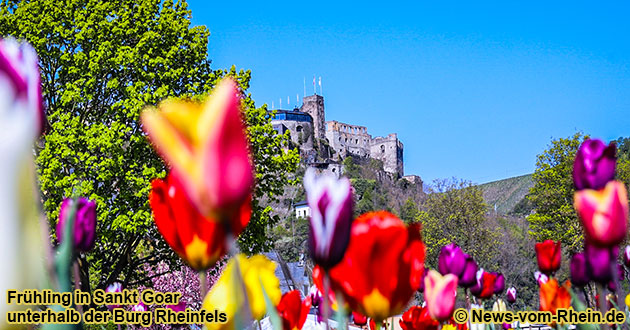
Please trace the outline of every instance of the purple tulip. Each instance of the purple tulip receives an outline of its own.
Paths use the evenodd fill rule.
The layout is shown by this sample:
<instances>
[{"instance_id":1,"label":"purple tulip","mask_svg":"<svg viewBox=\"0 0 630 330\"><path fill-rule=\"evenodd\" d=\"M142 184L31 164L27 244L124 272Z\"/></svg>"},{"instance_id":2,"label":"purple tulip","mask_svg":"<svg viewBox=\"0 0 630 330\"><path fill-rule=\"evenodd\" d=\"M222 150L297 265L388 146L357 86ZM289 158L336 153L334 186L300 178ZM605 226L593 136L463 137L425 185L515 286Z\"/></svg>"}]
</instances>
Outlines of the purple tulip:
<instances>
[{"instance_id":1,"label":"purple tulip","mask_svg":"<svg viewBox=\"0 0 630 330\"><path fill-rule=\"evenodd\" d=\"M499 273L498 272L494 285L494 293L497 294L502 293L505 288L505 278L503 274Z\"/></svg>"},{"instance_id":2,"label":"purple tulip","mask_svg":"<svg viewBox=\"0 0 630 330\"><path fill-rule=\"evenodd\" d=\"M513 303L516 301L517 293L516 289L513 287L511 287L507 289L506 294L506 299L509 303Z\"/></svg>"},{"instance_id":3,"label":"purple tulip","mask_svg":"<svg viewBox=\"0 0 630 330\"><path fill-rule=\"evenodd\" d=\"M428 272L428 268L426 267L424 268L423 277L421 281L420 280L420 285L418 289L419 292L423 293L425 288L424 278L427 276Z\"/></svg>"},{"instance_id":4,"label":"purple tulip","mask_svg":"<svg viewBox=\"0 0 630 330\"><path fill-rule=\"evenodd\" d=\"M318 288L314 285L312 285L309 291L309 295L311 299L311 304L313 307L317 307L322 303L323 299L322 295Z\"/></svg>"},{"instance_id":5,"label":"purple tulip","mask_svg":"<svg viewBox=\"0 0 630 330\"><path fill-rule=\"evenodd\" d=\"M353 217L353 199L350 181L346 178L337 179L331 175L325 175L317 176L314 169L309 168L305 174L304 181L308 203L311 210L311 215L309 221L309 252L315 263L327 270L339 263L343 257L349 242Z\"/></svg>"},{"instance_id":6,"label":"purple tulip","mask_svg":"<svg viewBox=\"0 0 630 330\"><path fill-rule=\"evenodd\" d=\"M595 281L606 285L612 278L611 266L611 261L615 259L614 251L612 249L604 247L600 247L590 244L585 244L585 254L588 266L589 266L591 278Z\"/></svg>"},{"instance_id":7,"label":"purple tulip","mask_svg":"<svg viewBox=\"0 0 630 330\"><path fill-rule=\"evenodd\" d=\"M630 267L630 246L626 246L624 250L623 257L624 264L628 267Z\"/></svg>"},{"instance_id":8,"label":"purple tulip","mask_svg":"<svg viewBox=\"0 0 630 330\"><path fill-rule=\"evenodd\" d=\"M78 203L76 210L73 232L74 246L75 249L81 251L88 251L93 248L95 242L96 220L96 204L94 202L82 197L77 199ZM65 228L64 226L66 219L74 201L74 199L67 198L63 200L61 206L59 220L56 228L59 241L62 242Z\"/></svg>"},{"instance_id":9,"label":"purple tulip","mask_svg":"<svg viewBox=\"0 0 630 330\"><path fill-rule=\"evenodd\" d=\"M570 265L571 281L574 285L580 286L584 286L589 283L590 279L586 257L585 253L577 253L572 256Z\"/></svg>"},{"instance_id":10,"label":"purple tulip","mask_svg":"<svg viewBox=\"0 0 630 330\"><path fill-rule=\"evenodd\" d=\"M115 282L107 287L105 291L105 292L109 293L116 292L122 292L122 284L117 282ZM108 309L112 310L116 308L120 308L120 306L118 305L107 305Z\"/></svg>"},{"instance_id":11,"label":"purple tulip","mask_svg":"<svg viewBox=\"0 0 630 330\"><path fill-rule=\"evenodd\" d=\"M613 180L615 175L616 153L616 147L614 143L610 143L607 147L600 139L587 139L582 144L576 154L574 163L573 174L574 184L578 190L587 189L593 189L597 190L603 188L609 180Z\"/></svg>"},{"instance_id":12,"label":"purple tulip","mask_svg":"<svg viewBox=\"0 0 630 330\"><path fill-rule=\"evenodd\" d=\"M147 311L146 305L142 302L140 302L136 305L132 306L131 310L135 312L143 312Z\"/></svg>"},{"instance_id":13,"label":"purple tulip","mask_svg":"<svg viewBox=\"0 0 630 330\"><path fill-rule=\"evenodd\" d=\"M618 278L621 282L621 278L622 280L625 274L624 273L623 265L617 264ZM611 291L616 291L617 288L615 283L614 279L610 281L609 280L608 287L610 290Z\"/></svg>"},{"instance_id":14,"label":"purple tulip","mask_svg":"<svg viewBox=\"0 0 630 330\"><path fill-rule=\"evenodd\" d=\"M478 267L476 263L472 257L466 254L466 260L463 272L459 278L459 282L458 283L461 287L468 288L476 284L477 280L476 275L477 275Z\"/></svg>"},{"instance_id":15,"label":"purple tulip","mask_svg":"<svg viewBox=\"0 0 630 330\"><path fill-rule=\"evenodd\" d=\"M445 275L449 273L453 274L459 277L464 270L466 262L466 256L459 246L453 243L452 242L441 249L438 261L438 269L441 274Z\"/></svg>"},{"instance_id":16,"label":"purple tulip","mask_svg":"<svg viewBox=\"0 0 630 330\"><path fill-rule=\"evenodd\" d=\"M546 283L548 280L548 276L538 271L537 270L534 274L536 280L539 285Z\"/></svg>"},{"instance_id":17,"label":"purple tulip","mask_svg":"<svg viewBox=\"0 0 630 330\"><path fill-rule=\"evenodd\" d=\"M174 311L175 312L181 312L186 310L186 303L182 301L181 301L176 305L167 305L166 307Z\"/></svg>"}]
</instances>

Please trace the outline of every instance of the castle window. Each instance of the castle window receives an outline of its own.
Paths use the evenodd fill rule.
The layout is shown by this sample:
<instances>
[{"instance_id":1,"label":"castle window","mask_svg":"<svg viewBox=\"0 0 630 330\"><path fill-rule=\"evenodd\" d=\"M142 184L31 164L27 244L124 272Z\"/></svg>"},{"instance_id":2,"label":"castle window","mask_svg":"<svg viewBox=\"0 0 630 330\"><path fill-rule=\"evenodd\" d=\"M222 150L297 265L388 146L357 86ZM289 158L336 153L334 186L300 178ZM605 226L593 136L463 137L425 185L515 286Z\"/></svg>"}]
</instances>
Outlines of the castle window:
<instances>
[{"instance_id":1,"label":"castle window","mask_svg":"<svg viewBox=\"0 0 630 330\"><path fill-rule=\"evenodd\" d=\"M358 144L358 139L355 139L355 143Z\"/></svg>"},{"instance_id":2,"label":"castle window","mask_svg":"<svg viewBox=\"0 0 630 330\"><path fill-rule=\"evenodd\" d=\"M385 147L386 146L382 145L379 147L381 148L381 152L384 153L385 153Z\"/></svg>"},{"instance_id":3,"label":"castle window","mask_svg":"<svg viewBox=\"0 0 630 330\"><path fill-rule=\"evenodd\" d=\"M303 128L302 126L297 126L296 129L297 132L302 132Z\"/></svg>"}]
</instances>

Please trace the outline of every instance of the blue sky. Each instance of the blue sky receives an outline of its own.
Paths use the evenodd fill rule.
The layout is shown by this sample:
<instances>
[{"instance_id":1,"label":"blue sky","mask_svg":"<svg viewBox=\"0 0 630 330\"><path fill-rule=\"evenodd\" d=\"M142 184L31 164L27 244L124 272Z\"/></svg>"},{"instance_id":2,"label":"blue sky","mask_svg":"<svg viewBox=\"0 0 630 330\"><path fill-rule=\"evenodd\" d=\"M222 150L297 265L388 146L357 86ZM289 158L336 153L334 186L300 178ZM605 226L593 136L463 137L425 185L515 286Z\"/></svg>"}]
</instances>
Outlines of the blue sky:
<instances>
[{"instance_id":1,"label":"blue sky","mask_svg":"<svg viewBox=\"0 0 630 330\"><path fill-rule=\"evenodd\" d=\"M308 94L313 94L312 75L321 76L327 119L365 126L373 136L397 132L404 145L405 173L420 175L425 182L438 178L458 177L480 183L533 172L536 155L544 150L552 138L565 137L579 131L608 140L630 135L630 5L619 2L604 3L511 1L426 4L394 2L381 2L353 4L338 1L262 2L196 1L189 1L194 25L205 25L210 29L209 54L215 68L236 67L252 70L251 92L256 102L286 106L287 96L294 106L297 93L302 98L304 77Z\"/></svg>"}]
</instances>

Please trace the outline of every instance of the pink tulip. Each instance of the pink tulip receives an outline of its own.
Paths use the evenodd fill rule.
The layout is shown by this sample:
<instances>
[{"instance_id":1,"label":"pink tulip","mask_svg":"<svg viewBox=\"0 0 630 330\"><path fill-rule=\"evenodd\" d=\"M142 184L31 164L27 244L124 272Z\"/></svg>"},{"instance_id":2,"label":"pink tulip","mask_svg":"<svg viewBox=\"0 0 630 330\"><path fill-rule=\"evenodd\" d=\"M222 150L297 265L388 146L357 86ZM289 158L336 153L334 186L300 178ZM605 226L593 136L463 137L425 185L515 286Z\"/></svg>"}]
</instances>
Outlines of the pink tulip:
<instances>
[{"instance_id":1,"label":"pink tulip","mask_svg":"<svg viewBox=\"0 0 630 330\"><path fill-rule=\"evenodd\" d=\"M189 196L203 215L207 216L228 211L236 212L251 195L254 181L253 167L246 130L241 115L240 93L235 82L226 77L218 85L209 99L203 104L182 101L168 100L160 103L157 110L153 109L145 110L141 116L143 127L157 150L181 180Z\"/></svg>"},{"instance_id":2,"label":"pink tulip","mask_svg":"<svg viewBox=\"0 0 630 330\"><path fill-rule=\"evenodd\" d=\"M458 281L458 277L452 274L442 275L434 270L430 270L425 278L425 291L424 295L431 317L436 320L443 321L450 319L453 313L455 305Z\"/></svg>"},{"instance_id":3,"label":"pink tulip","mask_svg":"<svg viewBox=\"0 0 630 330\"><path fill-rule=\"evenodd\" d=\"M628 228L627 224L628 220L628 201L626 189L623 183L616 181L609 181L603 189L599 190L584 189L575 193L574 200L575 207L584 227L586 239L592 244L604 247L609 247L617 245L624 240Z\"/></svg>"}]
</instances>

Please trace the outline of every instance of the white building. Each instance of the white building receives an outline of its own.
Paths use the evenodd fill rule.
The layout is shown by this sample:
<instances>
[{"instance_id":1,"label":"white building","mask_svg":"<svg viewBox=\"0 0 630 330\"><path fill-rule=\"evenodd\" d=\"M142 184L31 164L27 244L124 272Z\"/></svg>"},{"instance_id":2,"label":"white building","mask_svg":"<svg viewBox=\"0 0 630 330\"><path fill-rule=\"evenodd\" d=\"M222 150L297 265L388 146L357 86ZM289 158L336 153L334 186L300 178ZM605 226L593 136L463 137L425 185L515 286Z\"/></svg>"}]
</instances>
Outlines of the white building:
<instances>
[{"instance_id":1,"label":"white building","mask_svg":"<svg viewBox=\"0 0 630 330\"><path fill-rule=\"evenodd\" d=\"M295 209L295 216L298 218L302 217L303 218L308 218L311 214L311 210L306 201L303 201L299 202L294 205Z\"/></svg>"}]
</instances>

